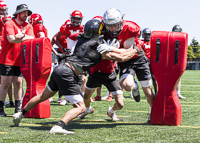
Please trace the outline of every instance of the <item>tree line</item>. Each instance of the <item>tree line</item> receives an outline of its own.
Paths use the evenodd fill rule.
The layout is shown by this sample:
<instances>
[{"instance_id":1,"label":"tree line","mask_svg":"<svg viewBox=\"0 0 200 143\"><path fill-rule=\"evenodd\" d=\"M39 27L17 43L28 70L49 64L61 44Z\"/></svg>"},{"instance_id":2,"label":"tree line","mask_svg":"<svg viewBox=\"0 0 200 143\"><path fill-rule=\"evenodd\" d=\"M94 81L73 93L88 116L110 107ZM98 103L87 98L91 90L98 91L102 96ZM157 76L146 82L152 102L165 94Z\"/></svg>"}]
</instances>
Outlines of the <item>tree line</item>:
<instances>
[{"instance_id":1,"label":"tree line","mask_svg":"<svg viewBox=\"0 0 200 143\"><path fill-rule=\"evenodd\" d=\"M194 38L193 37L192 41L188 47L187 56L187 58L200 58L200 45L198 41Z\"/></svg>"}]
</instances>

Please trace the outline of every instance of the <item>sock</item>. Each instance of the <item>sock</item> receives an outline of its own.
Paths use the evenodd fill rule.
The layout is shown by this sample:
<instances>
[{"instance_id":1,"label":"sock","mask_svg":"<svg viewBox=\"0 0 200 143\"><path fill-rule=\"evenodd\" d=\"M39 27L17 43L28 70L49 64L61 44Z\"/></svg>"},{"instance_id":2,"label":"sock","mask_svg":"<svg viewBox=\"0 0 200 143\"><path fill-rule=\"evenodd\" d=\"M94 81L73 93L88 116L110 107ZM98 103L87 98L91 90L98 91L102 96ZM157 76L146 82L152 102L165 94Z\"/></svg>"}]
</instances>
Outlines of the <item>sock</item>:
<instances>
[{"instance_id":1,"label":"sock","mask_svg":"<svg viewBox=\"0 0 200 143\"><path fill-rule=\"evenodd\" d=\"M12 101L10 101L10 105L14 105L14 102Z\"/></svg>"},{"instance_id":2,"label":"sock","mask_svg":"<svg viewBox=\"0 0 200 143\"><path fill-rule=\"evenodd\" d=\"M180 90L177 90L177 94L180 94Z\"/></svg>"},{"instance_id":3,"label":"sock","mask_svg":"<svg viewBox=\"0 0 200 143\"><path fill-rule=\"evenodd\" d=\"M60 127L64 128L65 124L65 121L64 123L61 119L56 125L60 126Z\"/></svg>"},{"instance_id":4,"label":"sock","mask_svg":"<svg viewBox=\"0 0 200 143\"><path fill-rule=\"evenodd\" d=\"M88 108L87 106L85 112L90 112L92 107L90 105Z\"/></svg>"},{"instance_id":5,"label":"sock","mask_svg":"<svg viewBox=\"0 0 200 143\"><path fill-rule=\"evenodd\" d=\"M111 113L115 112L112 108L114 107L110 108L109 111Z\"/></svg>"},{"instance_id":6,"label":"sock","mask_svg":"<svg viewBox=\"0 0 200 143\"><path fill-rule=\"evenodd\" d=\"M27 112L23 107L22 112L22 113L24 116Z\"/></svg>"},{"instance_id":7,"label":"sock","mask_svg":"<svg viewBox=\"0 0 200 143\"><path fill-rule=\"evenodd\" d=\"M21 111L20 106L20 101L22 100L15 100L15 112L20 112Z\"/></svg>"},{"instance_id":8,"label":"sock","mask_svg":"<svg viewBox=\"0 0 200 143\"><path fill-rule=\"evenodd\" d=\"M0 101L0 108L3 108L4 104L4 101Z\"/></svg>"}]
</instances>

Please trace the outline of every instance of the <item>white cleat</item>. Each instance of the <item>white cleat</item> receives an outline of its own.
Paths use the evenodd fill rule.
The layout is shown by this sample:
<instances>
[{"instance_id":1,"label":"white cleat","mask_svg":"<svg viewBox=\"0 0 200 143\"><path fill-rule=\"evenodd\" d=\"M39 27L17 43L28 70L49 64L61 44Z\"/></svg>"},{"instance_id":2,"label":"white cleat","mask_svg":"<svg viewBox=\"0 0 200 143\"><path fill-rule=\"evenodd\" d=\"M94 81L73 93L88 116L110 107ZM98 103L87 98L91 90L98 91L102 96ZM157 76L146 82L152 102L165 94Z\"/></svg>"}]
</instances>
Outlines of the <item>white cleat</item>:
<instances>
[{"instance_id":1,"label":"white cleat","mask_svg":"<svg viewBox=\"0 0 200 143\"><path fill-rule=\"evenodd\" d=\"M109 95L109 90L106 95L100 99L107 99Z\"/></svg>"},{"instance_id":2,"label":"white cleat","mask_svg":"<svg viewBox=\"0 0 200 143\"><path fill-rule=\"evenodd\" d=\"M74 132L68 131L57 125L54 125L49 132L51 134L61 134L65 135L70 134L74 134Z\"/></svg>"},{"instance_id":3,"label":"white cleat","mask_svg":"<svg viewBox=\"0 0 200 143\"><path fill-rule=\"evenodd\" d=\"M68 103L66 99L64 99L64 101L63 99L61 103L60 101L60 105L63 106L67 104Z\"/></svg>"},{"instance_id":4,"label":"white cleat","mask_svg":"<svg viewBox=\"0 0 200 143\"><path fill-rule=\"evenodd\" d=\"M186 97L183 97L180 93L178 94L177 94L180 100L181 99L186 99Z\"/></svg>"},{"instance_id":5,"label":"white cleat","mask_svg":"<svg viewBox=\"0 0 200 143\"><path fill-rule=\"evenodd\" d=\"M19 113L15 113L13 116L13 123L16 125L14 126L19 126L19 124L21 120L23 117L23 116L22 112L17 112Z\"/></svg>"},{"instance_id":6,"label":"white cleat","mask_svg":"<svg viewBox=\"0 0 200 143\"><path fill-rule=\"evenodd\" d=\"M112 120L113 121L120 121L120 120L117 116L115 112L111 113L109 112L110 110L110 108L113 108L111 107L110 106L108 112L107 110L107 114Z\"/></svg>"}]
</instances>

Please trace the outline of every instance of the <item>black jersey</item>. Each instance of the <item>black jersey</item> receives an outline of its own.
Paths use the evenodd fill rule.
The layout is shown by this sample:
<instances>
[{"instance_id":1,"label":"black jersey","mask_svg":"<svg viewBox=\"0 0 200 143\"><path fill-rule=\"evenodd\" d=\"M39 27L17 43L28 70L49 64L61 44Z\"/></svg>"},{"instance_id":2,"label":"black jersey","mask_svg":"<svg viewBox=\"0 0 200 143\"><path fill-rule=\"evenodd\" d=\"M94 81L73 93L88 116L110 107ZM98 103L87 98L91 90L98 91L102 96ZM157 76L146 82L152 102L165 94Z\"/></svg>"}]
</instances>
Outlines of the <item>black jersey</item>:
<instances>
[{"instance_id":1,"label":"black jersey","mask_svg":"<svg viewBox=\"0 0 200 143\"><path fill-rule=\"evenodd\" d=\"M80 67L85 71L89 71L91 67L95 66L95 65L101 61L101 55L97 50L98 45L103 43L103 35L97 36L99 37L94 37L90 39L84 38L85 37L81 34L77 37L78 41L75 47L74 52L71 56L66 59L66 62L68 62L75 65Z\"/></svg>"}]
</instances>

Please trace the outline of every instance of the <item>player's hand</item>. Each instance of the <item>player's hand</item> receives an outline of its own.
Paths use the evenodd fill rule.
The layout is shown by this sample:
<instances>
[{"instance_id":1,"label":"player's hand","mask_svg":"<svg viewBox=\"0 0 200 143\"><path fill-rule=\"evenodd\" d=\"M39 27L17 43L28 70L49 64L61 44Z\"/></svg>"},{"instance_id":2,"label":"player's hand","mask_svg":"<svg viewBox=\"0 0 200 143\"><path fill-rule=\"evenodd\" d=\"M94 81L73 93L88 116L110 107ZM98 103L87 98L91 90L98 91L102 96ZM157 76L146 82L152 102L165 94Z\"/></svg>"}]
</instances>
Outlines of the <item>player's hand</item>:
<instances>
[{"instance_id":1,"label":"player's hand","mask_svg":"<svg viewBox=\"0 0 200 143\"><path fill-rule=\"evenodd\" d=\"M17 38L22 38L26 35L23 33L22 33L18 28L18 33L14 36Z\"/></svg>"},{"instance_id":2,"label":"player's hand","mask_svg":"<svg viewBox=\"0 0 200 143\"><path fill-rule=\"evenodd\" d=\"M66 54L62 53L57 53L57 57L62 59L66 57Z\"/></svg>"},{"instance_id":3,"label":"player's hand","mask_svg":"<svg viewBox=\"0 0 200 143\"><path fill-rule=\"evenodd\" d=\"M116 39L115 37L111 42L109 38L109 40L107 40L107 42L103 39L104 44L106 44L110 46L112 46L118 48L120 47L120 44Z\"/></svg>"},{"instance_id":4,"label":"player's hand","mask_svg":"<svg viewBox=\"0 0 200 143\"><path fill-rule=\"evenodd\" d=\"M108 52L113 50L113 47L106 44L101 44L97 47L97 51L101 54L105 52Z\"/></svg>"}]
</instances>

